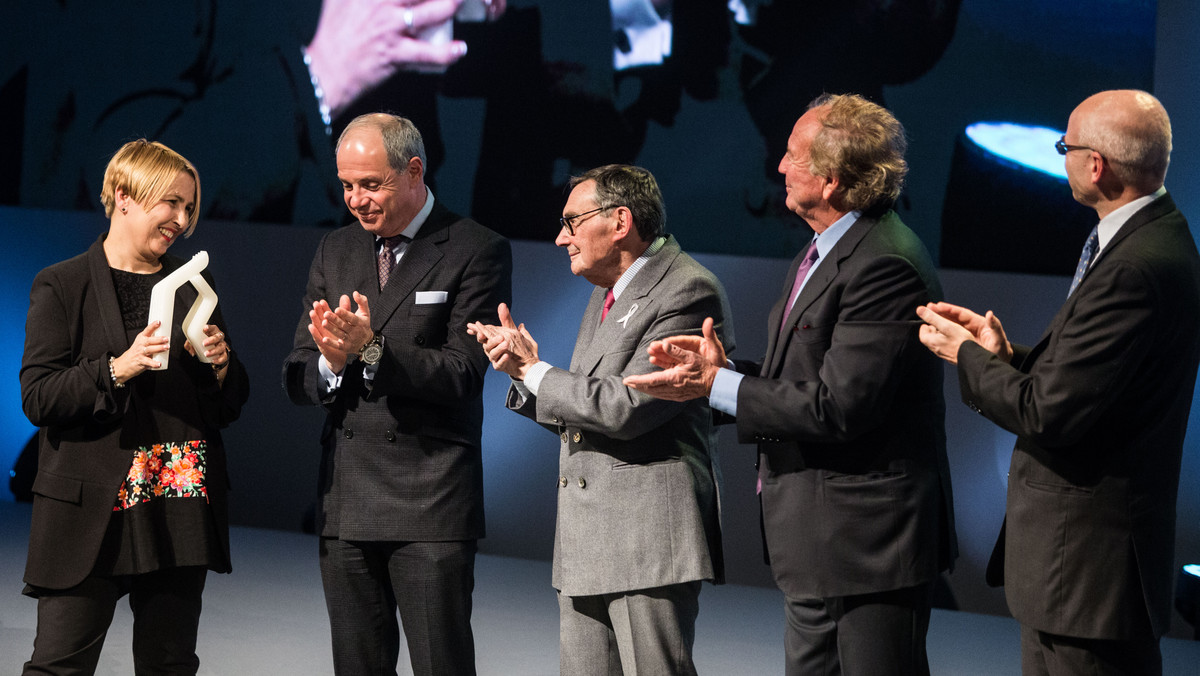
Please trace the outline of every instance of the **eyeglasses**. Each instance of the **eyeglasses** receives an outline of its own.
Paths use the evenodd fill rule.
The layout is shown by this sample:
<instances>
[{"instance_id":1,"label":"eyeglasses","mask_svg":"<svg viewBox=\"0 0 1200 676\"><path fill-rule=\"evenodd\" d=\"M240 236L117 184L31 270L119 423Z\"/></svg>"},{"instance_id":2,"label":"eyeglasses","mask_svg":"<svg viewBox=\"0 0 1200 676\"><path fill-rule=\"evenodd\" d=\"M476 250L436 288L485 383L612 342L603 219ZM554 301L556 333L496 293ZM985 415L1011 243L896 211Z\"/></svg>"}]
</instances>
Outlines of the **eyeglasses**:
<instances>
[{"instance_id":1,"label":"eyeglasses","mask_svg":"<svg viewBox=\"0 0 1200 676\"><path fill-rule=\"evenodd\" d=\"M574 236L578 219L585 216L601 211L613 208L614 207L602 206L585 212L566 217L559 218L560 226L565 228L570 236Z\"/></svg>"},{"instance_id":2,"label":"eyeglasses","mask_svg":"<svg viewBox=\"0 0 1200 676\"><path fill-rule=\"evenodd\" d=\"M1094 149L1088 146L1070 145L1065 142L1065 133L1055 144L1055 148L1058 153L1065 156L1069 151L1078 150L1083 150L1094 151Z\"/></svg>"}]
</instances>

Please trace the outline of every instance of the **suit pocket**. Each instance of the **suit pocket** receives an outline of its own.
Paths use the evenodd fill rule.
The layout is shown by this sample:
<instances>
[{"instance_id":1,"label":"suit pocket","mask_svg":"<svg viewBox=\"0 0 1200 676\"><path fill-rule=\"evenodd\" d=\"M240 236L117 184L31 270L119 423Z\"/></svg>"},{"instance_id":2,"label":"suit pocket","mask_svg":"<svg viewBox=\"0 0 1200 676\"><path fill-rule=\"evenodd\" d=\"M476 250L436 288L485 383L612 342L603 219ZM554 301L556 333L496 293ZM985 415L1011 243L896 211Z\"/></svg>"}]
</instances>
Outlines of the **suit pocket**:
<instances>
[{"instance_id":1,"label":"suit pocket","mask_svg":"<svg viewBox=\"0 0 1200 676\"><path fill-rule=\"evenodd\" d=\"M44 472L39 472L36 477L32 488L33 492L44 497L74 504L80 504L82 496L82 485L81 481Z\"/></svg>"},{"instance_id":2,"label":"suit pocket","mask_svg":"<svg viewBox=\"0 0 1200 676\"><path fill-rule=\"evenodd\" d=\"M1089 497L1094 495L1094 490L1089 488L1075 485L1041 481L1027 479L1025 482L1026 486L1033 490L1049 493L1067 496Z\"/></svg>"},{"instance_id":3,"label":"suit pocket","mask_svg":"<svg viewBox=\"0 0 1200 676\"><path fill-rule=\"evenodd\" d=\"M631 361L631 356L636 349L621 349L616 351L607 352L601 356L587 373L588 376L596 376L599 374L620 373L621 369ZM613 369L602 368L602 364L610 363L614 365Z\"/></svg>"},{"instance_id":4,"label":"suit pocket","mask_svg":"<svg viewBox=\"0 0 1200 676\"><path fill-rule=\"evenodd\" d=\"M431 316L444 315L448 317L450 307L448 303L427 303L423 304L415 304L411 306L410 312L410 316Z\"/></svg>"},{"instance_id":5,"label":"suit pocket","mask_svg":"<svg viewBox=\"0 0 1200 676\"><path fill-rule=\"evenodd\" d=\"M906 472L902 471L882 471L878 472L871 472L860 474L830 474L825 477L825 481L830 483L845 484L864 484L886 482L897 478L906 476Z\"/></svg>"},{"instance_id":6,"label":"suit pocket","mask_svg":"<svg viewBox=\"0 0 1200 676\"><path fill-rule=\"evenodd\" d=\"M836 324L816 324L808 323L802 316L800 320L791 330L793 341L801 343L829 343Z\"/></svg>"},{"instance_id":7,"label":"suit pocket","mask_svg":"<svg viewBox=\"0 0 1200 676\"><path fill-rule=\"evenodd\" d=\"M679 463L683 460L678 457L672 457L670 458L652 459L641 462L614 462L610 468L614 471L628 470Z\"/></svg>"}]
</instances>

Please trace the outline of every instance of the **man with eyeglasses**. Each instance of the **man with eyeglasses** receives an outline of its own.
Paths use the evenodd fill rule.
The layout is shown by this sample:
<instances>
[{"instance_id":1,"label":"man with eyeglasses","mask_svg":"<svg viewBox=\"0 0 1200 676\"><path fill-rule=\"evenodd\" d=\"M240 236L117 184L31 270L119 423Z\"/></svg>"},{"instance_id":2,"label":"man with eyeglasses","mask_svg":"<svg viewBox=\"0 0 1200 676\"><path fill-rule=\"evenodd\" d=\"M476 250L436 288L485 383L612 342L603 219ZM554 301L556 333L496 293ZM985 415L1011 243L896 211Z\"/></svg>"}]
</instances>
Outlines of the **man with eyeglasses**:
<instances>
[{"instance_id":1,"label":"man with eyeglasses","mask_svg":"<svg viewBox=\"0 0 1200 676\"><path fill-rule=\"evenodd\" d=\"M1022 661L1024 674L1162 674L1159 639L1168 629L1171 611L1176 506L1182 449L1200 354L1200 258L1186 221L1163 186L1171 148L1170 121L1160 102L1145 91L1104 91L1085 100L1070 114L1066 134L1057 143L1075 200L1094 209L1101 219L1086 243L1066 300L1036 346L1011 345L998 318L941 302L919 309L922 342L939 357L956 364L964 403L1018 437L1011 461L1005 521L986 573L990 584L1004 584L1008 606L1022 628Z\"/></svg>"},{"instance_id":2,"label":"man with eyeglasses","mask_svg":"<svg viewBox=\"0 0 1200 676\"><path fill-rule=\"evenodd\" d=\"M652 371L646 349L652 341L677 333L699 334L706 317L715 318L715 330L731 346L733 339L729 307L723 287L714 275L681 250L676 238L665 234L665 212L658 184L645 168L609 164L573 178L556 243L568 252L572 272L596 285L583 316L569 370L555 367L538 359L538 346L525 326L516 324L505 305L499 305L500 325L469 324L494 367L513 377L506 406L560 435L560 466L552 583L559 592L561 673L573 675L696 674L692 653L701 581L722 582L723 566L718 509L718 472L711 411L705 402L676 403L657 400L624 387L622 377Z\"/></svg>"}]
</instances>

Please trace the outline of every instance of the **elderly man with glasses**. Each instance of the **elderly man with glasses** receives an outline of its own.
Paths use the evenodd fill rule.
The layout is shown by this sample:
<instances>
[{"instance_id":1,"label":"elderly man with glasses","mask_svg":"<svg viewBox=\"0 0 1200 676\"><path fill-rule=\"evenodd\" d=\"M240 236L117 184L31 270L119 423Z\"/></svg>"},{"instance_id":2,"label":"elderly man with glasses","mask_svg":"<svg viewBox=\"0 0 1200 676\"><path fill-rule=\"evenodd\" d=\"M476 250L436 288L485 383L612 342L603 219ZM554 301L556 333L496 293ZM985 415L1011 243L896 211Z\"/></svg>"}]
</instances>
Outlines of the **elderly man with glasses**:
<instances>
[{"instance_id":1,"label":"elderly man with glasses","mask_svg":"<svg viewBox=\"0 0 1200 676\"><path fill-rule=\"evenodd\" d=\"M699 336L704 318L712 316L726 346L733 343L729 306L722 286L714 275L681 250L674 237L665 234L665 212L659 187L649 171L636 167L609 164L573 178L556 243L568 251L572 272L595 285L583 317L569 370L538 360L538 346L523 324L518 327L504 304L499 307L501 326L469 324L494 367L513 377L506 406L560 435L558 509L552 584L559 591L562 674L696 674L691 654L701 581L721 582L723 569L718 509L718 472L711 412L706 402L670 403L627 389L621 379L653 370L646 349L651 342L680 332Z\"/></svg>"}]
</instances>

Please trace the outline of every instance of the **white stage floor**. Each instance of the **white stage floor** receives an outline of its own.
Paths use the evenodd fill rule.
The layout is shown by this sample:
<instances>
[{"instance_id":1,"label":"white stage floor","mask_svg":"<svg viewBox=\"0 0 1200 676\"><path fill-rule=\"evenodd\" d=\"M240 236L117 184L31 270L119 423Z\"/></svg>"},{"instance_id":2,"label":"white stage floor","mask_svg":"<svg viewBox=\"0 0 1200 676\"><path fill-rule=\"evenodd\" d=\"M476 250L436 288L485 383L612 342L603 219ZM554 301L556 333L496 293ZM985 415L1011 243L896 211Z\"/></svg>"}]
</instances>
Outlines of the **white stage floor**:
<instances>
[{"instance_id":1,"label":"white stage floor","mask_svg":"<svg viewBox=\"0 0 1200 676\"><path fill-rule=\"evenodd\" d=\"M332 673L327 620L319 577L315 537L298 533L248 528L232 529L233 574L209 576L199 638L200 674L216 676L243 675L323 675ZM480 676L533 676L558 674L557 608L548 562L483 555L478 556L473 620ZM753 587L704 585L694 654L700 674L727 675L781 674L782 670L782 598L777 590ZM931 622L929 649L933 674L961 676L1014 676L1020 673L1018 628L1013 619L935 609ZM30 506L0 501L0 675L17 674L30 653L35 632L36 602L21 595ZM127 605L122 604L107 639L98 674L117 676L132 674L130 616ZM1162 644L1167 675L1200 675L1200 642L1165 638ZM398 673L410 673L405 661Z\"/></svg>"}]
</instances>

